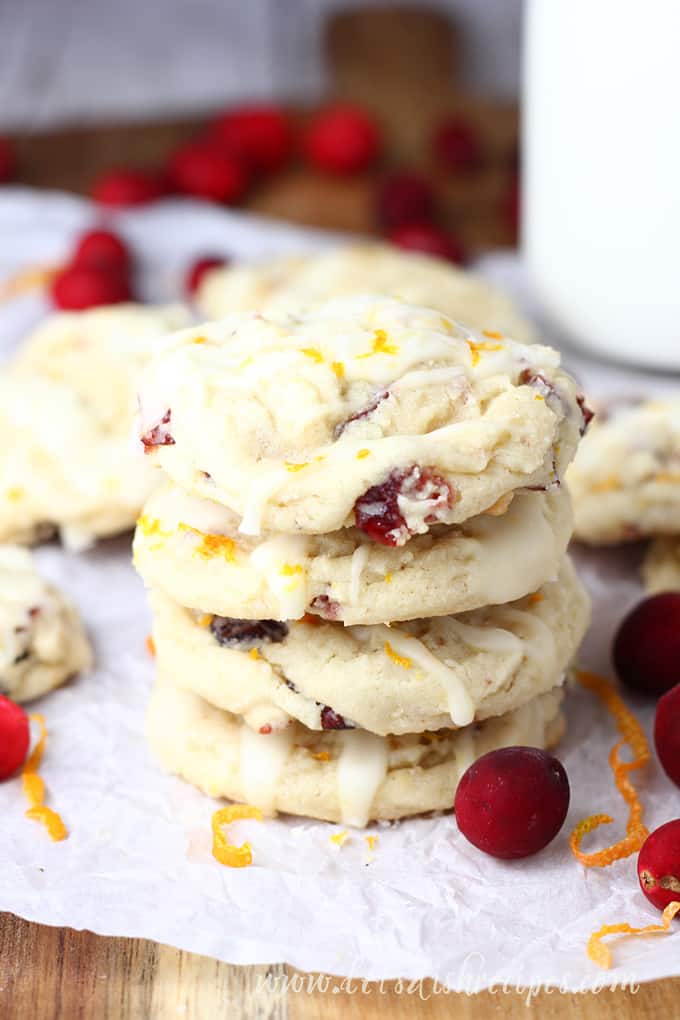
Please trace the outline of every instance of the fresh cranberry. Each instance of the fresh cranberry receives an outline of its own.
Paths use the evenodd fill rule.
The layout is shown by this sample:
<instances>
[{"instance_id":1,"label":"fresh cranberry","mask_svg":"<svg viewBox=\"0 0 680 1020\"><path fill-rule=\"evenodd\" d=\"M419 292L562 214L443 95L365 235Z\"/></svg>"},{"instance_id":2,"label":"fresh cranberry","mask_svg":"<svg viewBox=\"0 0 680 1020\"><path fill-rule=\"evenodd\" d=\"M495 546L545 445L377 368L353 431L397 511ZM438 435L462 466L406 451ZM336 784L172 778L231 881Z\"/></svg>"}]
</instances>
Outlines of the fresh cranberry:
<instances>
[{"instance_id":1,"label":"fresh cranberry","mask_svg":"<svg viewBox=\"0 0 680 1020\"><path fill-rule=\"evenodd\" d=\"M381 133L374 119L361 108L351 105L337 105L325 109L313 118L308 127L304 139L304 150L310 162L323 171L339 175L351 175L365 170L375 162L382 147Z\"/></svg>"},{"instance_id":2,"label":"fresh cranberry","mask_svg":"<svg viewBox=\"0 0 680 1020\"><path fill-rule=\"evenodd\" d=\"M500 749L485 754L469 767L460 780L455 799L455 814L459 829L471 843L491 856L503 859L518 859L534 854L549 844L559 832L565 820L569 804L570 790L567 775L561 763L545 751L531 747L514 746Z\"/></svg>"},{"instance_id":3,"label":"fresh cranberry","mask_svg":"<svg viewBox=\"0 0 680 1020\"><path fill-rule=\"evenodd\" d=\"M279 643L285 640L288 634L288 627L286 623L273 620L245 620L215 616L212 621L210 627L211 632L220 645L236 648L240 650L248 650L266 643Z\"/></svg>"},{"instance_id":4,"label":"fresh cranberry","mask_svg":"<svg viewBox=\"0 0 680 1020\"><path fill-rule=\"evenodd\" d=\"M356 526L376 542L390 546L401 546L415 533L410 530L399 503L400 497L410 502L428 502L428 511L424 519L425 524L431 524L441 519L441 511L451 507L454 495L449 483L432 468L414 465L406 469L394 469L384 482L371 487L355 501L354 509Z\"/></svg>"},{"instance_id":5,"label":"fresh cranberry","mask_svg":"<svg viewBox=\"0 0 680 1020\"><path fill-rule=\"evenodd\" d=\"M168 166L168 175L171 182L179 192L212 201L229 204L237 202L245 193L249 183L249 174L244 164L237 156L201 141L188 143L180 148L171 156Z\"/></svg>"},{"instance_id":6,"label":"fresh cranberry","mask_svg":"<svg viewBox=\"0 0 680 1020\"><path fill-rule=\"evenodd\" d=\"M457 172L466 172L474 169L481 163L481 143L477 132L471 123L459 117L451 117L440 125L433 138L433 147L435 155L442 166L449 170Z\"/></svg>"},{"instance_id":7,"label":"fresh cranberry","mask_svg":"<svg viewBox=\"0 0 680 1020\"><path fill-rule=\"evenodd\" d=\"M432 224L420 222L405 224L392 230L388 235L389 241L396 246L405 250L418 252L461 264L465 262L465 252L460 242L455 236Z\"/></svg>"},{"instance_id":8,"label":"fresh cranberry","mask_svg":"<svg viewBox=\"0 0 680 1020\"><path fill-rule=\"evenodd\" d=\"M348 723L343 716L336 712L328 706L322 706L320 714L322 729L327 730L340 730L354 728L352 724Z\"/></svg>"},{"instance_id":9,"label":"fresh cranberry","mask_svg":"<svg viewBox=\"0 0 680 1020\"><path fill-rule=\"evenodd\" d=\"M502 212L503 218L514 235L519 231L521 212L521 198L519 178L515 175L511 180L503 200Z\"/></svg>"},{"instance_id":10,"label":"fresh cranberry","mask_svg":"<svg viewBox=\"0 0 680 1020\"><path fill-rule=\"evenodd\" d=\"M434 208L434 192L428 181L416 173L405 171L395 173L383 180L379 186L377 197L377 212L379 225L386 230L416 222L426 222L431 218Z\"/></svg>"},{"instance_id":11,"label":"fresh cranberry","mask_svg":"<svg viewBox=\"0 0 680 1020\"><path fill-rule=\"evenodd\" d=\"M73 253L72 260L73 265L87 266L104 269L109 268L115 269L122 273L128 272L131 267L131 255L126 245L118 235L106 229L94 229L80 236L77 242Z\"/></svg>"},{"instance_id":12,"label":"fresh cranberry","mask_svg":"<svg viewBox=\"0 0 680 1020\"><path fill-rule=\"evenodd\" d=\"M309 608L316 614L326 620L336 620L340 619L341 613L341 607L340 603L332 599L325 593L314 598L311 602Z\"/></svg>"},{"instance_id":13,"label":"fresh cranberry","mask_svg":"<svg viewBox=\"0 0 680 1020\"><path fill-rule=\"evenodd\" d=\"M287 161L291 154L294 140L291 122L286 113L280 108L267 106L255 106L230 111L217 118L212 125L212 134L217 141L225 145L228 150L238 155L253 169L262 172L273 172L281 168Z\"/></svg>"},{"instance_id":14,"label":"fresh cranberry","mask_svg":"<svg viewBox=\"0 0 680 1020\"><path fill-rule=\"evenodd\" d=\"M640 851L637 864L638 876L641 888L648 900L662 911L672 902L680 900L680 818L666 823L657 829L647 838Z\"/></svg>"},{"instance_id":15,"label":"fresh cranberry","mask_svg":"<svg viewBox=\"0 0 680 1020\"><path fill-rule=\"evenodd\" d=\"M185 291L190 297L196 293L206 273L212 269L225 266L229 260L219 256L204 256L193 263L186 276L185 283Z\"/></svg>"},{"instance_id":16,"label":"fresh cranberry","mask_svg":"<svg viewBox=\"0 0 680 1020\"><path fill-rule=\"evenodd\" d=\"M678 684L660 698L656 710L654 734L655 746L659 760L670 779L680 788L680 684Z\"/></svg>"},{"instance_id":17,"label":"fresh cranberry","mask_svg":"<svg viewBox=\"0 0 680 1020\"><path fill-rule=\"evenodd\" d=\"M376 395L374 399L367 405L347 418L336 426L334 434L336 439L340 436L351 423L358 421L370 416L378 407L382 402L390 396L389 391L382 391Z\"/></svg>"},{"instance_id":18,"label":"fresh cranberry","mask_svg":"<svg viewBox=\"0 0 680 1020\"><path fill-rule=\"evenodd\" d=\"M15 168L15 159L13 149L10 142L6 139L0 137L0 184L6 183L14 176Z\"/></svg>"},{"instance_id":19,"label":"fresh cranberry","mask_svg":"<svg viewBox=\"0 0 680 1020\"><path fill-rule=\"evenodd\" d=\"M665 592L648 597L639 603L623 620L616 635L613 647L613 660L616 671L621 681L634 690L657 698L669 691L680 681L680 592Z\"/></svg>"},{"instance_id":20,"label":"fresh cranberry","mask_svg":"<svg viewBox=\"0 0 680 1020\"><path fill-rule=\"evenodd\" d=\"M162 180L157 174L141 170L131 169L115 169L104 174L96 180L91 190L91 194L94 200L101 204L114 207L141 206L155 201L163 197L166 193L166 189Z\"/></svg>"},{"instance_id":21,"label":"fresh cranberry","mask_svg":"<svg viewBox=\"0 0 680 1020\"><path fill-rule=\"evenodd\" d=\"M52 301L57 308L64 310L82 310L93 307L116 304L133 300L133 295L127 276L115 270L88 265L70 265L59 272L52 281L50 290Z\"/></svg>"},{"instance_id":22,"label":"fresh cranberry","mask_svg":"<svg viewBox=\"0 0 680 1020\"><path fill-rule=\"evenodd\" d=\"M141 438L145 453L151 453L156 446L160 446L175 445L175 440L167 427L171 422L171 410L168 409L158 423L143 434Z\"/></svg>"},{"instance_id":23,"label":"fresh cranberry","mask_svg":"<svg viewBox=\"0 0 680 1020\"><path fill-rule=\"evenodd\" d=\"M30 731L28 717L22 708L4 695L0 695L0 780L4 780L13 774L24 762L28 753L30 742Z\"/></svg>"}]
</instances>

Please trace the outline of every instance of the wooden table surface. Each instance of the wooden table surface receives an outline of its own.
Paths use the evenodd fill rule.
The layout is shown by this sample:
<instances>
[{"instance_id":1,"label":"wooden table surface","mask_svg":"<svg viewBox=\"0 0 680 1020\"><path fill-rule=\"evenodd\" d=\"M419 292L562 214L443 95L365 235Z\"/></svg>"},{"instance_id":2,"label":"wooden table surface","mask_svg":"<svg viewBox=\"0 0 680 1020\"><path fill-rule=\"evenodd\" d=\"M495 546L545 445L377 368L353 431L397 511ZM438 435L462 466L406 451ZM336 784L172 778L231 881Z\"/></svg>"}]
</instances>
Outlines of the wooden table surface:
<instances>
[{"instance_id":1,"label":"wooden table surface","mask_svg":"<svg viewBox=\"0 0 680 1020\"><path fill-rule=\"evenodd\" d=\"M680 979L644 985L638 991L575 995L541 993L527 1004L526 993L443 994L427 982L409 993L392 982L347 990L338 978L331 978L325 991L307 984L310 977L285 966L259 967L232 966L142 940L97 937L91 933L39 926L0 912L0 1020L153 1020L180 1017L192 1020L255 1018L262 1020L335 1020L421 1017L427 1020L484 1020L496 1016L509 1020L534 1014L546 1020L565 1020L576 1015L592 1020L643 1020L679 1014ZM513 232L501 213L517 142L517 109L461 95L450 82L456 36L441 15L392 11L342 15L330 26L327 43L337 94L366 103L381 118L390 139L390 162L420 167L436 180L442 220L457 231L471 250L514 243ZM71 130L16 138L20 183L86 193L96 174L114 165L155 165L177 144L197 131L196 119L168 123ZM246 206L255 211L308 224L365 232L373 231L376 174L338 183L296 166L254 191ZM443 112L457 111L476 122L484 138L485 166L472 177L446 178L433 169L426 154L428 133ZM376 53L376 32L387 43Z\"/></svg>"}]
</instances>

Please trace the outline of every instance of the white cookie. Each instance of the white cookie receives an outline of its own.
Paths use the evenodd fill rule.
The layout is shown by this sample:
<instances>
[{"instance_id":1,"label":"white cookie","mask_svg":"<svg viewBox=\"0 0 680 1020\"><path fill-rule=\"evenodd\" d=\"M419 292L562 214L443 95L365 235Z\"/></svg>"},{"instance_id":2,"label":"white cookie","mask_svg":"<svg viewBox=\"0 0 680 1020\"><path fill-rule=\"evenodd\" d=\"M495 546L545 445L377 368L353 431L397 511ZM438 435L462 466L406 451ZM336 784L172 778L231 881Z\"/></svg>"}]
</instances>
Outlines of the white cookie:
<instances>
[{"instance_id":1,"label":"white cookie","mask_svg":"<svg viewBox=\"0 0 680 1020\"><path fill-rule=\"evenodd\" d=\"M649 536L680 533L680 397L615 407L603 416L598 415L579 447L576 457L567 474L567 480L574 502L576 538L595 544L610 544Z\"/></svg>"},{"instance_id":2,"label":"white cookie","mask_svg":"<svg viewBox=\"0 0 680 1020\"><path fill-rule=\"evenodd\" d=\"M569 377L559 367L559 354L547 347L521 345L498 337L473 336L436 312L381 297L358 296L333 300L298 319L267 320L256 314L235 316L172 336L141 378L142 441L154 460L185 490L224 504L242 517L240 532L328 533L352 523L383 544L400 545L437 523L456 524L484 512L516 489L553 487L571 459L584 423L582 400Z\"/></svg>"},{"instance_id":3,"label":"white cookie","mask_svg":"<svg viewBox=\"0 0 680 1020\"><path fill-rule=\"evenodd\" d=\"M0 692L18 702L32 700L60 685L76 673L89 669L92 664L92 651L76 609L63 595L39 576L28 551L18 546L2 545L0 549Z\"/></svg>"},{"instance_id":4,"label":"white cookie","mask_svg":"<svg viewBox=\"0 0 680 1020\"><path fill-rule=\"evenodd\" d=\"M30 337L14 361L0 376L0 431L8 438L0 450L0 541L34 542L58 528L65 543L80 548L96 538L130 529L157 478L135 443L133 424L136 408L136 373L150 358L154 341L187 321L187 315L180 307L154 308L126 305L77 313L55 314Z\"/></svg>"},{"instance_id":5,"label":"white cookie","mask_svg":"<svg viewBox=\"0 0 680 1020\"><path fill-rule=\"evenodd\" d=\"M385 738L357 730L317 734L296 723L281 731L262 735L251 730L238 717L215 708L196 695L177 689L163 677L157 678L147 716L147 733L153 751L165 768L177 774L210 795L253 804L269 815L278 811L362 827L373 819L395 819L430 811L451 809L460 777L478 756L499 747L517 745L550 747L559 742L566 724L560 710L562 695L560 689L541 695L510 714L459 730Z\"/></svg>"},{"instance_id":6,"label":"white cookie","mask_svg":"<svg viewBox=\"0 0 680 1020\"><path fill-rule=\"evenodd\" d=\"M398 298L409 303L430 307L474 329L497 330L519 341L531 343L536 340L535 328L521 314L509 297L475 274L429 256L403 252L391 247L375 244L363 244L310 255L286 256L259 263L241 264L213 270L205 275L197 295L198 308L206 319L218 319L233 312L254 311L276 316L333 298L369 291Z\"/></svg>"},{"instance_id":7,"label":"white cookie","mask_svg":"<svg viewBox=\"0 0 680 1020\"><path fill-rule=\"evenodd\" d=\"M474 720L503 714L559 684L580 644L589 621L589 599L567 559L555 581L546 584L536 593L512 604L478 609L464 614L403 622L398 626L344 627L312 617L299 622L236 620L188 611L158 592L150 593L154 616L153 633L159 670L179 688L191 690L219 707L243 717L252 728L282 728L291 716L313 730L342 728L353 725L380 735L465 726Z\"/></svg>"},{"instance_id":8,"label":"white cookie","mask_svg":"<svg viewBox=\"0 0 680 1020\"><path fill-rule=\"evenodd\" d=\"M545 580L555 577L571 536L572 520L570 501L565 488L551 493L518 494L502 514L479 516L459 526L443 527L413 538L403 547L387 547L373 542L355 527L320 536L270 536L251 538L238 534L239 517L218 504L188 496L170 482L152 493L138 522L133 546L134 562L148 587L158 588L182 605L222 616L258 619L297 620L307 612L349 624L370 624L461 612L481 606L512 601L536 590Z\"/></svg>"},{"instance_id":9,"label":"white cookie","mask_svg":"<svg viewBox=\"0 0 680 1020\"><path fill-rule=\"evenodd\" d=\"M649 593L656 593L666 591L680 591L680 537L656 538L650 545L644 560L642 570L645 587Z\"/></svg>"}]
</instances>

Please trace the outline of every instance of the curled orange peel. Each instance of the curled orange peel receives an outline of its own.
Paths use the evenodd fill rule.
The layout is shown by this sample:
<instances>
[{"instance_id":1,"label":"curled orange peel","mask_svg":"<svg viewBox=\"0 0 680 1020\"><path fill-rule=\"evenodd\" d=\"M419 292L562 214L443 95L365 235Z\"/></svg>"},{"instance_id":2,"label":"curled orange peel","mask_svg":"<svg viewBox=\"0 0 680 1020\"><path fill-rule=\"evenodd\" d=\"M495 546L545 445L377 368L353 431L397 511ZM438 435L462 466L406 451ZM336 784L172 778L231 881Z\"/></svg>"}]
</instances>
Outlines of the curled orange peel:
<instances>
[{"instance_id":1,"label":"curled orange peel","mask_svg":"<svg viewBox=\"0 0 680 1020\"><path fill-rule=\"evenodd\" d=\"M45 784L38 772L42 759L45 747L47 735L47 730L44 718L41 714L32 714L29 718L39 726L40 735L36 745L24 764L22 771L22 781L24 792L31 806L25 813L26 817L43 824L51 839L55 841L64 840L68 834L67 830L59 814L52 809L45 805Z\"/></svg>"},{"instance_id":2,"label":"curled orange peel","mask_svg":"<svg viewBox=\"0 0 680 1020\"><path fill-rule=\"evenodd\" d=\"M61 269L57 266L30 266L17 272L0 282L0 303L8 302L29 292L47 286Z\"/></svg>"},{"instance_id":3,"label":"curled orange peel","mask_svg":"<svg viewBox=\"0 0 680 1020\"><path fill-rule=\"evenodd\" d=\"M613 818L609 815L603 814L591 816L583 820L575 827L570 836L570 847L575 857L586 867L605 867L638 851L649 834L642 821L643 809L636 790L628 776L630 772L643 766L649 761L650 753L646 737L638 720L626 706L609 681L589 671L578 671L575 676L583 686L595 693L613 717L621 736L609 754L609 762L617 789L629 807L629 815L624 839L597 852L585 853L579 848L583 837L603 824L612 824ZM620 750L625 743L630 747L634 757L629 761L621 761Z\"/></svg>"},{"instance_id":4,"label":"curled orange peel","mask_svg":"<svg viewBox=\"0 0 680 1020\"><path fill-rule=\"evenodd\" d=\"M230 843L223 827L237 820L250 819L262 821L262 812L254 806L243 804L235 804L218 810L213 814L212 821L213 842L212 851L213 856L219 863L231 867L245 867L252 864L252 846L247 842L239 846Z\"/></svg>"},{"instance_id":5,"label":"curled orange peel","mask_svg":"<svg viewBox=\"0 0 680 1020\"><path fill-rule=\"evenodd\" d=\"M606 936L616 934L624 934L635 935L661 933L668 932L672 921L680 912L680 901L673 901L667 905L662 916L662 923L637 928L625 923L609 925L604 925L590 936L587 947L587 954L590 960L604 969L610 969L612 961L611 950L601 940Z\"/></svg>"}]
</instances>

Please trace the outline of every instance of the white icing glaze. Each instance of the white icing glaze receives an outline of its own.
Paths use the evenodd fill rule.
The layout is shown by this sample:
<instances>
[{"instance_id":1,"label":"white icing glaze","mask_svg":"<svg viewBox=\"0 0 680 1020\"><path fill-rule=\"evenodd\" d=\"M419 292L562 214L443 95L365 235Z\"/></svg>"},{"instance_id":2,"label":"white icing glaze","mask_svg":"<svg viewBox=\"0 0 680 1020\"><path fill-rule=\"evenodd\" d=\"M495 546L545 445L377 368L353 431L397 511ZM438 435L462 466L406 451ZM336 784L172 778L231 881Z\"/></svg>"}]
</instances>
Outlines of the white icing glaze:
<instances>
[{"instance_id":1,"label":"white icing glaze","mask_svg":"<svg viewBox=\"0 0 680 1020\"><path fill-rule=\"evenodd\" d=\"M368 545L364 544L357 547L352 555L351 566L350 591L350 600L353 604L358 602L360 591L360 584L362 575L370 555L370 549Z\"/></svg>"},{"instance_id":2,"label":"white icing glaze","mask_svg":"<svg viewBox=\"0 0 680 1020\"><path fill-rule=\"evenodd\" d=\"M502 607L502 615L506 621L519 629L521 633L526 655L533 658L546 670L554 668L556 653L555 641L552 632L545 622L535 613L510 607Z\"/></svg>"},{"instance_id":3,"label":"white icing glaze","mask_svg":"<svg viewBox=\"0 0 680 1020\"><path fill-rule=\"evenodd\" d=\"M290 477L288 472L284 469L265 473L255 480L251 485L245 510L238 530L243 534L250 535L260 535L262 518L265 506L281 485Z\"/></svg>"},{"instance_id":4,"label":"white icing glaze","mask_svg":"<svg viewBox=\"0 0 680 1020\"><path fill-rule=\"evenodd\" d=\"M291 726L284 730L267 734L261 734L246 726L242 726L240 737L240 780L245 800L268 814L274 813L278 783L292 747L293 739Z\"/></svg>"},{"instance_id":5,"label":"white icing glaze","mask_svg":"<svg viewBox=\"0 0 680 1020\"><path fill-rule=\"evenodd\" d=\"M509 631L501 628L468 624L456 618L451 618L450 623L464 643L472 648L493 653L498 653L508 656L517 654L519 662L525 653L522 639Z\"/></svg>"},{"instance_id":6,"label":"white icing glaze","mask_svg":"<svg viewBox=\"0 0 680 1020\"><path fill-rule=\"evenodd\" d=\"M267 586L277 599L279 607L279 615L281 619L298 619L304 615L309 600L307 564L310 539L303 535L277 535L259 544L250 555L250 562L262 577Z\"/></svg>"},{"instance_id":7,"label":"white icing glaze","mask_svg":"<svg viewBox=\"0 0 680 1020\"><path fill-rule=\"evenodd\" d=\"M342 742L342 747L337 768L338 790L342 823L363 828L369 822L371 806L377 792L387 773L388 751L386 739L362 730L349 730L338 735Z\"/></svg>"}]
</instances>

